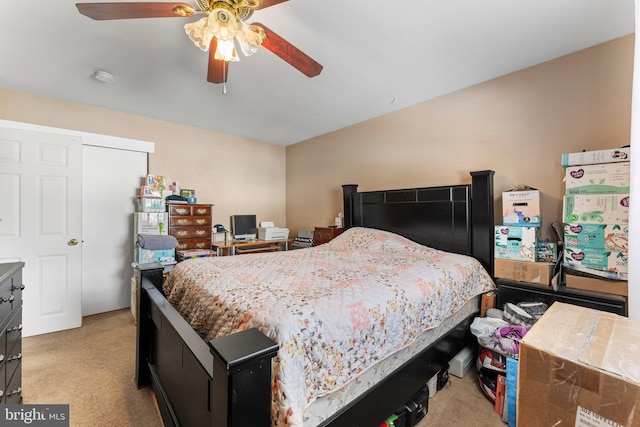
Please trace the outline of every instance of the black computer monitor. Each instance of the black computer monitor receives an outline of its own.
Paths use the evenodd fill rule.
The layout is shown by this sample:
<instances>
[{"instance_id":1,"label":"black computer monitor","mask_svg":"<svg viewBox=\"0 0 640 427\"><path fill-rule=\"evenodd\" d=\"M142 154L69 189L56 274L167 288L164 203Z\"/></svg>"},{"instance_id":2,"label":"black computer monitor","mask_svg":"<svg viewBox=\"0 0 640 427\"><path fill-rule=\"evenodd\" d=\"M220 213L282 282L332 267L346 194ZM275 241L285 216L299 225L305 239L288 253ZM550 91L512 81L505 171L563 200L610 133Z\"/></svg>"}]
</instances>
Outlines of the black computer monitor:
<instances>
[{"instance_id":1,"label":"black computer monitor","mask_svg":"<svg viewBox=\"0 0 640 427\"><path fill-rule=\"evenodd\" d=\"M255 214L244 214L242 215L232 215L231 218L232 231L234 239L240 241L251 240L256 238L257 228L257 220Z\"/></svg>"}]
</instances>

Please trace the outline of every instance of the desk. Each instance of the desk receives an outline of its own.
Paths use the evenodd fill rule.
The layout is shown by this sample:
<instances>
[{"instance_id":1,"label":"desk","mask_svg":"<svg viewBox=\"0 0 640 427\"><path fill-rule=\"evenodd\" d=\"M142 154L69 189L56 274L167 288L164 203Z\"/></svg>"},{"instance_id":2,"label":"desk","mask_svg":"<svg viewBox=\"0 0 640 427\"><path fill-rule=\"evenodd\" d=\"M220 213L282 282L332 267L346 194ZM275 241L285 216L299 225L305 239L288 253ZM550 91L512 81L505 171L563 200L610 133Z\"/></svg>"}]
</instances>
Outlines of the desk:
<instances>
[{"instance_id":1,"label":"desk","mask_svg":"<svg viewBox=\"0 0 640 427\"><path fill-rule=\"evenodd\" d=\"M223 256L225 251L231 255L250 253L275 251L279 250L281 245L284 245L284 251L288 250L288 246L294 239L283 239L281 240L271 240L267 241L263 240L235 241L214 243L212 247L216 252L217 256Z\"/></svg>"}]
</instances>

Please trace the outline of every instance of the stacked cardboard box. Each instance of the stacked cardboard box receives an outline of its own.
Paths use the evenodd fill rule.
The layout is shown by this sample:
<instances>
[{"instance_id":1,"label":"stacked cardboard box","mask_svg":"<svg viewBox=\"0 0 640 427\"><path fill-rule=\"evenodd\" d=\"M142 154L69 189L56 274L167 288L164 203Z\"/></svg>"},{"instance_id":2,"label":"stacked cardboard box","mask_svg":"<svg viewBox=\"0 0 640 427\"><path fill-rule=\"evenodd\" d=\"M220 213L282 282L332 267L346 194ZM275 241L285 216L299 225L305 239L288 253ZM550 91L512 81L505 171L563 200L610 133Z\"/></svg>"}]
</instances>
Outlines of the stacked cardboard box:
<instances>
[{"instance_id":1,"label":"stacked cardboard box","mask_svg":"<svg viewBox=\"0 0 640 427\"><path fill-rule=\"evenodd\" d=\"M567 276L566 285L580 287L584 280L576 280L572 273L577 274L581 273L600 281L600 292L610 292L610 288L626 294L626 285L624 291L620 291L618 287L610 286L611 282L602 279L626 280L628 269L628 230L629 222L630 148L622 148L569 154L562 156L562 164L565 168L565 178L566 190L563 202L564 244L564 265Z\"/></svg>"},{"instance_id":2,"label":"stacked cardboard box","mask_svg":"<svg viewBox=\"0 0 640 427\"><path fill-rule=\"evenodd\" d=\"M549 286L552 276L556 250L550 247L548 242L540 242L539 228L541 223L540 206L540 191L525 186L521 186L502 193L503 219L503 225L495 226L495 248L494 275L499 278L507 279Z\"/></svg>"}]
</instances>

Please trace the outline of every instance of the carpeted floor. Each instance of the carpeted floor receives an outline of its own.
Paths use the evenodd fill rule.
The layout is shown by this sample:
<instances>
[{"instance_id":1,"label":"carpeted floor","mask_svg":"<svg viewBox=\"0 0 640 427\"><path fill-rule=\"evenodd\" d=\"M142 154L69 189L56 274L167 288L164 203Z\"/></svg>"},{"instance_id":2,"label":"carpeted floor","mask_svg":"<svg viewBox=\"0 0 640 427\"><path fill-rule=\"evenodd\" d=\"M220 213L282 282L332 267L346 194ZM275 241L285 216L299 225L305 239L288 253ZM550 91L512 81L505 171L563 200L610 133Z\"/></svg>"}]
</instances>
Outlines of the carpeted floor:
<instances>
[{"instance_id":1,"label":"carpeted floor","mask_svg":"<svg viewBox=\"0 0 640 427\"><path fill-rule=\"evenodd\" d=\"M135 330L129 310L125 309L84 318L81 328L49 334L24 338L22 375L24 404L70 404L70 426L87 427L117 426L156 427L161 425L153 393L148 389L137 390L134 384ZM500 417L495 412L478 387L473 369L462 379L450 375L450 382L430 400L428 415L416 426L421 427L454 427L458 426L493 427L505 427Z\"/></svg>"}]
</instances>

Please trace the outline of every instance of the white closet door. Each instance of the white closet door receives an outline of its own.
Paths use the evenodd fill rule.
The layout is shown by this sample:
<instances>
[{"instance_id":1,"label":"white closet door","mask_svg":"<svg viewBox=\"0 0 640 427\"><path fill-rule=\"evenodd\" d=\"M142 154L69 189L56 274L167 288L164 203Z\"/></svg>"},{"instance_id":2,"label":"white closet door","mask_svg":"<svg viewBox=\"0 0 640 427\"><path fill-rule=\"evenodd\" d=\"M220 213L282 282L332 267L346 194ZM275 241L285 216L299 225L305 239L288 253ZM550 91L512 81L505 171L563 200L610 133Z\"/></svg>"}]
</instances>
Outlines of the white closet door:
<instances>
[{"instance_id":1,"label":"white closet door","mask_svg":"<svg viewBox=\"0 0 640 427\"><path fill-rule=\"evenodd\" d=\"M82 234L83 238L82 255L82 316L90 315L130 307L133 251L133 214L135 207L135 198L147 172L147 153L84 145L83 150L83 163Z\"/></svg>"}]
</instances>

